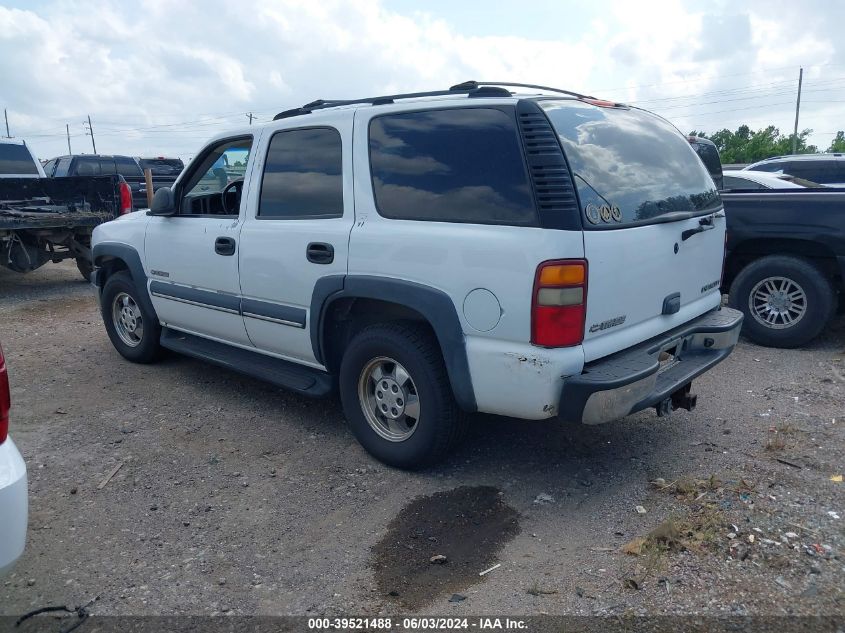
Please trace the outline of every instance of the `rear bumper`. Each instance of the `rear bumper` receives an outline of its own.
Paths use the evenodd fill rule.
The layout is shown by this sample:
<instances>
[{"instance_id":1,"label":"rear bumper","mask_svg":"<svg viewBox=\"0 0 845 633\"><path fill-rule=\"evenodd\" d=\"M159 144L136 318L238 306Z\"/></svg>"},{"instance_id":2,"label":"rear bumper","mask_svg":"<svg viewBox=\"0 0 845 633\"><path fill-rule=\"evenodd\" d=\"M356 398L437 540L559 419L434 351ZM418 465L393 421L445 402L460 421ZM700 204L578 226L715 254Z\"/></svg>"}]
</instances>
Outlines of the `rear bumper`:
<instances>
[{"instance_id":1,"label":"rear bumper","mask_svg":"<svg viewBox=\"0 0 845 633\"><path fill-rule=\"evenodd\" d=\"M666 401L696 378L726 358L737 344L743 317L739 311L724 307L709 312L694 320L641 344L586 365L580 375L569 377L564 382L559 408L559 417L565 421L595 424L611 421ZM661 366L660 359L662 352L673 351L672 359Z\"/></svg>"},{"instance_id":2,"label":"rear bumper","mask_svg":"<svg viewBox=\"0 0 845 633\"><path fill-rule=\"evenodd\" d=\"M28 499L26 466L17 448L10 437L0 445L0 536L0 577L8 572L23 553L26 539L28 515Z\"/></svg>"}]
</instances>

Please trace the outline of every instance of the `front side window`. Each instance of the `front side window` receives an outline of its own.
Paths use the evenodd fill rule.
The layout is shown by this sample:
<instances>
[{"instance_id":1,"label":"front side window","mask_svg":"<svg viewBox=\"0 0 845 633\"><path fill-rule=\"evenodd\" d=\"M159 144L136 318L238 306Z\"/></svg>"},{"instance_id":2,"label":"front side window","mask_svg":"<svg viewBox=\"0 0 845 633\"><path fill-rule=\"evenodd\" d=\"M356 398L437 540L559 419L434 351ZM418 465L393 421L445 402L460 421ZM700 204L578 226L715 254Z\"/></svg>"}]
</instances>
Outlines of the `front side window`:
<instances>
[{"instance_id":1,"label":"front side window","mask_svg":"<svg viewBox=\"0 0 845 633\"><path fill-rule=\"evenodd\" d=\"M72 157L65 157L58 160L55 171L53 175L55 177L64 177L68 176L69 171L72 161Z\"/></svg>"},{"instance_id":2,"label":"front side window","mask_svg":"<svg viewBox=\"0 0 845 633\"><path fill-rule=\"evenodd\" d=\"M642 224L670 220L681 214L703 214L720 209L721 202L713 180L685 137L667 121L643 110L619 107L601 107L574 100L540 100L539 104L546 112L559 137L573 173L587 227L610 229L632 224ZM607 208L599 215L597 209Z\"/></svg>"},{"instance_id":3,"label":"front side window","mask_svg":"<svg viewBox=\"0 0 845 633\"><path fill-rule=\"evenodd\" d=\"M753 166L751 169L758 171L763 171L773 173L783 172L784 170L785 164L781 162L769 162Z\"/></svg>"},{"instance_id":4,"label":"front side window","mask_svg":"<svg viewBox=\"0 0 845 633\"><path fill-rule=\"evenodd\" d=\"M536 226L538 221L515 122L511 114L492 108L461 108L382 115L371 120L369 132L369 147L373 187L377 209L382 216L398 219L509 225Z\"/></svg>"},{"instance_id":5,"label":"front side window","mask_svg":"<svg viewBox=\"0 0 845 633\"><path fill-rule=\"evenodd\" d=\"M784 171L790 175L822 184L831 184L845 181L836 160L827 160L797 160L793 161L786 166Z\"/></svg>"},{"instance_id":6,"label":"front side window","mask_svg":"<svg viewBox=\"0 0 845 633\"><path fill-rule=\"evenodd\" d=\"M245 137L221 142L202 155L185 184L180 205L180 215L214 215L237 216L239 208L244 176L252 145L252 137ZM225 189L227 196L225 202L222 195Z\"/></svg>"},{"instance_id":7,"label":"front side window","mask_svg":"<svg viewBox=\"0 0 845 633\"><path fill-rule=\"evenodd\" d=\"M276 132L270 142L262 180L258 217L264 219L293 219L342 217L343 212L342 151L341 135L334 128L310 128Z\"/></svg>"}]
</instances>

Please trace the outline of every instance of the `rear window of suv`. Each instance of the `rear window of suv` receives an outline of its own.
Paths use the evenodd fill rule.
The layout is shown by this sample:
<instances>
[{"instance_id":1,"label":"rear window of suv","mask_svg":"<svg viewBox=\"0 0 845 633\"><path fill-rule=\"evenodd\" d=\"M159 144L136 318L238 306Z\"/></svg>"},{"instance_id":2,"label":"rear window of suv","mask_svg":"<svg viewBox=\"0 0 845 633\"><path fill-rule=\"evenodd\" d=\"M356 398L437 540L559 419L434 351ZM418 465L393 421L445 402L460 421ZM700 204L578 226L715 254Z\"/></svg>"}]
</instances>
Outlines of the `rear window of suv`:
<instances>
[{"instance_id":1,"label":"rear window of suv","mask_svg":"<svg viewBox=\"0 0 845 633\"><path fill-rule=\"evenodd\" d=\"M710 175L685 137L667 121L642 110L617 107L600 107L577 101L540 100L539 104L547 114L558 135L570 165L579 195L582 210L588 222L585 226L597 228L614 228L623 225L652 223L712 212L720 208L721 202Z\"/></svg>"},{"instance_id":2,"label":"rear window of suv","mask_svg":"<svg viewBox=\"0 0 845 633\"><path fill-rule=\"evenodd\" d=\"M374 194L378 212L387 218L483 224L537 225L538 221L513 114L494 108L455 108L383 115L372 119L369 130L369 147Z\"/></svg>"},{"instance_id":3,"label":"rear window of suv","mask_svg":"<svg viewBox=\"0 0 845 633\"><path fill-rule=\"evenodd\" d=\"M29 175L38 175L38 170L33 158L26 146L13 143L2 143L0 146L0 174Z\"/></svg>"}]
</instances>

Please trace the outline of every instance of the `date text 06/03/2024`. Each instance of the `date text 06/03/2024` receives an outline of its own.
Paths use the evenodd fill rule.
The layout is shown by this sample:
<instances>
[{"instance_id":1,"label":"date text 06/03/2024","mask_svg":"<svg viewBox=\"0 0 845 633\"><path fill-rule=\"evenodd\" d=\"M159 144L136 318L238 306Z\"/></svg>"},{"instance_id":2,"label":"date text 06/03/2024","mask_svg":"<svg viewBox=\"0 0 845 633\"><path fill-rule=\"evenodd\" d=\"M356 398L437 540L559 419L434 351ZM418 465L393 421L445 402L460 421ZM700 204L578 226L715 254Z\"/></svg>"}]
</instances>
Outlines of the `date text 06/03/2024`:
<instances>
[{"instance_id":1,"label":"date text 06/03/2024","mask_svg":"<svg viewBox=\"0 0 845 633\"><path fill-rule=\"evenodd\" d=\"M308 623L308 628L315 631L332 630L393 630L395 625L398 630L412 631L421 630L437 631L442 630L523 630L527 628L527 623L523 620L507 618L486 617L470 618L407 617L401 620L401 629L397 628L400 622L389 618L309 618Z\"/></svg>"}]
</instances>

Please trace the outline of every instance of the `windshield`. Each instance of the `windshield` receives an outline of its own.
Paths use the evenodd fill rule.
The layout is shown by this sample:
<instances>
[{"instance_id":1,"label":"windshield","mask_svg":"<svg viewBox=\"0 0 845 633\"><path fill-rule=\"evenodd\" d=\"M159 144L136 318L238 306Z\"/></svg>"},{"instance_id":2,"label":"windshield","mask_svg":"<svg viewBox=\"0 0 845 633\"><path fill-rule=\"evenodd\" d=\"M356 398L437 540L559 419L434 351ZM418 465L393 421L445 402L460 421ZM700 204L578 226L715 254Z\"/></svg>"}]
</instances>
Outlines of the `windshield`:
<instances>
[{"instance_id":1,"label":"windshield","mask_svg":"<svg viewBox=\"0 0 845 633\"><path fill-rule=\"evenodd\" d=\"M38 175L38 169L27 147L26 146L12 143L2 143L0 146L0 174L29 175Z\"/></svg>"},{"instance_id":2,"label":"windshield","mask_svg":"<svg viewBox=\"0 0 845 633\"><path fill-rule=\"evenodd\" d=\"M558 134L574 175L583 213L589 223L600 228L614 228L622 224L645 223L668 218L672 214L701 214L714 211L722 206L713 180L689 143L671 124L656 116L638 109L598 107L578 101L543 100L538 102L550 119Z\"/></svg>"}]
</instances>

